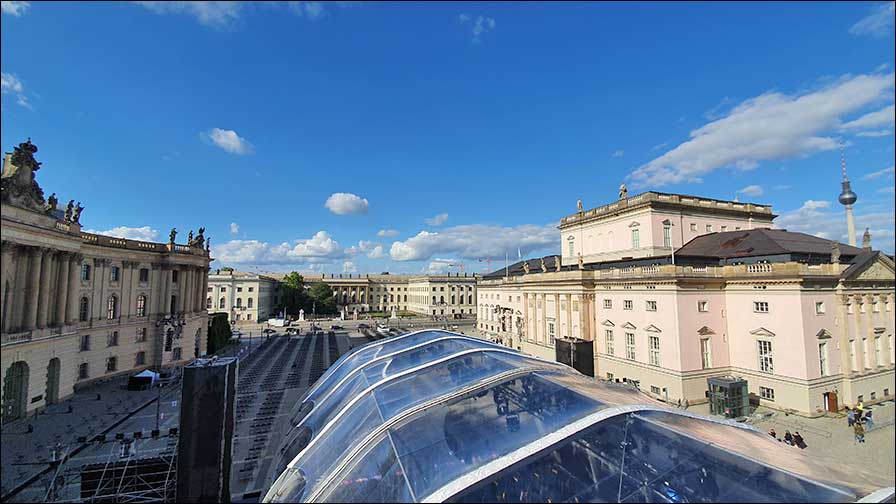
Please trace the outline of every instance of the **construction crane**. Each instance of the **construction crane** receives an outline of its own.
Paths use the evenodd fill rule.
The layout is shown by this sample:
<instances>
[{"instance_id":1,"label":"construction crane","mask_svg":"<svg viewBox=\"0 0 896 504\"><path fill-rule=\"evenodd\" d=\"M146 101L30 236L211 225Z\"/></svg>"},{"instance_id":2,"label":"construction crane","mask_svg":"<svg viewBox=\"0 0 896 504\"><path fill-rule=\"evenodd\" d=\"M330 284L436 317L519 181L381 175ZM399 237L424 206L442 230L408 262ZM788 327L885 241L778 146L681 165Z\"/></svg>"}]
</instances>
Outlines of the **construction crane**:
<instances>
[{"instance_id":1,"label":"construction crane","mask_svg":"<svg viewBox=\"0 0 896 504\"><path fill-rule=\"evenodd\" d=\"M490 263L491 265L491 261L490 257L489 257L482 259L478 259L478 262L486 262L487 264L487 269L485 273L489 273L491 272L491 268Z\"/></svg>"},{"instance_id":2,"label":"construction crane","mask_svg":"<svg viewBox=\"0 0 896 504\"><path fill-rule=\"evenodd\" d=\"M448 263L447 266L450 267L459 267L461 273L465 273L465 269L464 264L462 261L458 263Z\"/></svg>"}]
</instances>

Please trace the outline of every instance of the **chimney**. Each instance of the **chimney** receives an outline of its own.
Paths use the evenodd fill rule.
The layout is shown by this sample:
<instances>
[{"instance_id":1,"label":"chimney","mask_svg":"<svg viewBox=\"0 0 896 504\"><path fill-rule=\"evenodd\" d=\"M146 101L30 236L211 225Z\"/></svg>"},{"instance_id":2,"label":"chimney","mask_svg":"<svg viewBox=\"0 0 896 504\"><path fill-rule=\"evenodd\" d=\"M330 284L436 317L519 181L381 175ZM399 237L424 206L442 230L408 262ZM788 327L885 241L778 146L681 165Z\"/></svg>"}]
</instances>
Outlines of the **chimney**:
<instances>
[{"instance_id":1,"label":"chimney","mask_svg":"<svg viewBox=\"0 0 896 504\"><path fill-rule=\"evenodd\" d=\"M862 248L866 250L871 250L871 235L868 227L866 227L866 229L863 235L863 237Z\"/></svg>"}]
</instances>

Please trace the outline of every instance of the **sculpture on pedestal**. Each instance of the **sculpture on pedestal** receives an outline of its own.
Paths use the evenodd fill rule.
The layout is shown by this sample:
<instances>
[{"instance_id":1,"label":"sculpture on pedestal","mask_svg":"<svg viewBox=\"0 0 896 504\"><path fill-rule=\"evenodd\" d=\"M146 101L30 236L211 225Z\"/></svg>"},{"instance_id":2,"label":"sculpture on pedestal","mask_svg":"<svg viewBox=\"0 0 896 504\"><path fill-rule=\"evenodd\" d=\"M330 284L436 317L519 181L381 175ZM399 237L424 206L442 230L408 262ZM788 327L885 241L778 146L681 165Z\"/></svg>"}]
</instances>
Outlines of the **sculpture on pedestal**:
<instances>
[{"instance_id":1,"label":"sculpture on pedestal","mask_svg":"<svg viewBox=\"0 0 896 504\"><path fill-rule=\"evenodd\" d=\"M79 223L79 219L82 211L83 211L83 207L80 204L80 202L78 202L74 209L72 214L71 221L74 223Z\"/></svg>"},{"instance_id":2,"label":"sculpture on pedestal","mask_svg":"<svg viewBox=\"0 0 896 504\"><path fill-rule=\"evenodd\" d=\"M50 213L54 212L57 208L58 203L58 199L56 197L56 193L54 192L48 197L45 209L45 213Z\"/></svg>"},{"instance_id":3,"label":"sculpture on pedestal","mask_svg":"<svg viewBox=\"0 0 896 504\"><path fill-rule=\"evenodd\" d=\"M546 272L548 271L543 257L540 260L540 265L542 272Z\"/></svg>"},{"instance_id":4,"label":"sculpture on pedestal","mask_svg":"<svg viewBox=\"0 0 896 504\"><path fill-rule=\"evenodd\" d=\"M584 270L584 263L582 254L580 253L578 256L578 269L580 270Z\"/></svg>"},{"instance_id":5,"label":"sculpture on pedestal","mask_svg":"<svg viewBox=\"0 0 896 504\"><path fill-rule=\"evenodd\" d=\"M561 260L559 256L555 256L554 258L555 270L556 272L560 272L561 270Z\"/></svg>"},{"instance_id":6,"label":"sculpture on pedestal","mask_svg":"<svg viewBox=\"0 0 896 504\"><path fill-rule=\"evenodd\" d=\"M35 172L39 170L41 163L35 160L34 155L38 150L37 146L31 143L30 138L14 148L14 152L9 159L9 165L5 166L0 183L0 201L36 211L43 211L45 202L42 190L35 179Z\"/></svg>"},{"instance_id":7,"label":"sculpture on pedestal","mask_svg":"<svg viewBox=\"0 0 896 504\"><path fill-rule=\"evenodd\" d=\"M525 261L523 264L523 269L525 274L529 274L530 272L530 267L528 261Z\"/></svg>"},{"instance_id":8,"label":"sculpture on pedestal","mask_svg":"<svg viewBox=\"0 0 896 504\"><path fill-rule=\"evenodd\" d=\"M169 243L173 245L174 244L177 233L177 232L176 228L172 228L169 234Z\"/></svg>"},{"instance_id":9,"label":"sculpture on pedestal","mask_svg":"<svg viewBox=\"0 0 896 504\"><path fill-rule=\"evenodd\" d=\"M626 199L628 196L628 192L626 187L624 183L620 185L619 194L619 198L622 199Z\"/></svg>"},{"instance_id":10,"label":"sculpture on pedestal","mask_svg":"<svg viewBox=\"0 0 896 504\"><path fill-rule=\"evenodd\" d=\"M840 258L841 254L839 242L835 241L831 241L831 263L836 264L840 262Z\"/></svg>"},{"instance_id":11,"label":"sculpture on pedestal","mask_svg":"<svg viewBox=\"0 0 896 504\"><path fill-rule=\"evenodd\" d=\"M64 221L69 222L71 221L73 213L74 201L75 200L70 200L67 205L64 215Z\"/></svg>"},{"instance_id":12,"label":"sculpture on pedestal","mask_svg":"<svg viewBox=\"0 0 896 504\"><path fill-rule=\"evenodd\" d=\"M577 209L579 213L583 213L583 206L582 201L580 198L577 202Z\"/></svg>"},{"instance_id":13,"label":"sculpture on pedestal","mask_svg":"<svg viewBox=\"0 0 896 504\"><path fill-rule=\"evenodd\" d=\"M187 241L188 246L192 246L194 238L193 236L193 232L191 229L188 234L188 243Z\"/></svg>"}]
</instances>

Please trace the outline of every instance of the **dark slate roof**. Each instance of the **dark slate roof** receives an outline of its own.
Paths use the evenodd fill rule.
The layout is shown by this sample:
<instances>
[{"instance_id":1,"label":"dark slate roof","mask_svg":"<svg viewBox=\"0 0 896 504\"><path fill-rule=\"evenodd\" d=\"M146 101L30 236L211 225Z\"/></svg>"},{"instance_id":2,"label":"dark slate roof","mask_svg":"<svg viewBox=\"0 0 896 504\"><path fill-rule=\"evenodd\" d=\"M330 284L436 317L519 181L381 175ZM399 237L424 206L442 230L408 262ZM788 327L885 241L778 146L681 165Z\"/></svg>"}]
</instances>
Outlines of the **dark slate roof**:
<instances>
[{"instance_id":1,"label":"dark slate roof","mask_svg":"<svg viewBox=\"0 0 896 504\"><path fill-rule=\"evenodd\" d=\"M842 272L841 277L845 279L855 279L863 272L880 258L892 265L893 261L891 257L878 251L864 250L850 261L849 262L850 266Z\"/></svg>"},{"instance_id":2,"label":"dark slate roof","mask_svg":"<svg viewBox=\"0 0 896 504\"><path fill-rule=\"evenodd\" d=\"M721 259L788 254L808 254L822 256L831 256L831 241L808 234L777 229L753 229L713 233L697 236L675 252L679 256L720 258ZM862 249L841 243L840 252L842 256L856 256L862 253Z\"/></svg>"}]
</instances>

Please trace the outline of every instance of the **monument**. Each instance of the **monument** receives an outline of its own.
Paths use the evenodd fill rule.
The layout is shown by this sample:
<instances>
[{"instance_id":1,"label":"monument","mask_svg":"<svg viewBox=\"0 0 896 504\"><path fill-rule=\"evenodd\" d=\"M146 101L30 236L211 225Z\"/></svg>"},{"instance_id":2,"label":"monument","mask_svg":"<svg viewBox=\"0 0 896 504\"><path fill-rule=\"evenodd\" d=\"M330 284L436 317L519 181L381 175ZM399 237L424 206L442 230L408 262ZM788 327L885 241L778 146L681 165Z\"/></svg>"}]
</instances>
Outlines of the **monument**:
<instances>
[{"instance_id":1,"label":"monument","mask_svg":"<svg viewBox=\"0 0 896 504\"><path fill-rule=\"evenodd\" d=\"M299 312L299 316L298 321L302 322L305 321L305 314L304 309L300 309Z\"/></svg>"}]
</instances>

